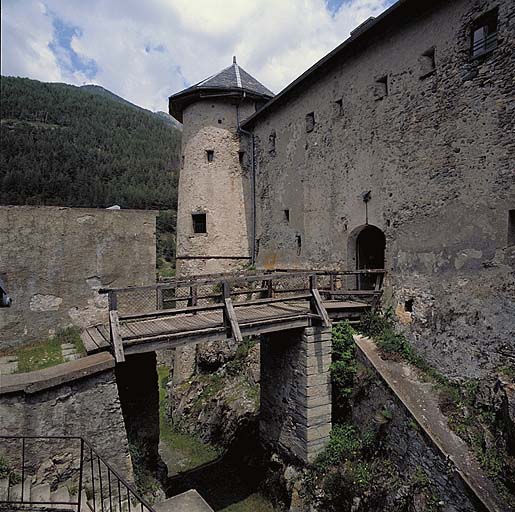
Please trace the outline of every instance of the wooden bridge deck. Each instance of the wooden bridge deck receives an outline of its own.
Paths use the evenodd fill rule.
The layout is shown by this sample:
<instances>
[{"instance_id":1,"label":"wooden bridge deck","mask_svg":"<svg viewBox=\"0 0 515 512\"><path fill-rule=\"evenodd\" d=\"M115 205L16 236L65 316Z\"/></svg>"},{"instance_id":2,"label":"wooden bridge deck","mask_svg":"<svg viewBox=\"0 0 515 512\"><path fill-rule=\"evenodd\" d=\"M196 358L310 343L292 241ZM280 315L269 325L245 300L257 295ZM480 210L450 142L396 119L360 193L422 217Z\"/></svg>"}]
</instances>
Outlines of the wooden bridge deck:
<instances>
[{"instance_id":1,"label":"wooden bridge deck","mask_svg":"<svg viewBox=\"0 0 515 512\"><path fill-rule=\"evenodd\" d=\"M125 353L130 354L156 350L157 345L161 348L172 348L185 344L228 339L226 327L224 325L223 310L217 310L194 313L174 314L172 309L169 314L131 319L120 319L120 333ZM235 314L243 336L310 326L314 316L310 310L310 302L300 301L247 306L234 304ZM92 353L107 350L111 347L110 341L109 328L101 324L86 329L81 335L87 352ZM324 302L330 317L336 320L342 317L353 317L352 313L360 313L371 307L368 303L355 301Z\"/></svg>"},{"instance_id":2,"label":"wooden bridge deck","mask_svg":"<svg viewBox=\"0 0 515 512\"><path fill-rule=\"evenodd\" d=\"M97 325L87 328L81 335L86 350L89 354L109 350L113 352L117 362L123 362L126 354L145 352L208 341L217 341L233 338L239 341L244 336L264 334L270 332L307 327L316 323L330 325L331 321L346 318L355 320L372 305L368 302L355 300L354 296L376 297L381 291L334 290L333 280L329 289L316 288L316 278L309 274L308 285L299 284L299 278L305 280L307 273L261 275L262 285L256 285L257 278L252 276L243 281L240 275L232 288L226 280L216 282L203 280L193 281L209 285L208 295L198 294L200 286L189 281L187 287L179 282L173 284L173 296L165 301L163 295L169 285L113 290L109 290L110 320L109 325ZM127 304L132 304L124 294L131 294L134 312L127 311ZM143 291L152 299L146 304L142 303ZM297 279L289 288L285 287L284 280ZM118 310L118 296L122 298L122 311ZM181 289L187 288L187 294L178 295ZM197 305L201 299L205 305ZM324 301L320 292L327 297ZM165 305L173 305L169 310Z\"/></svg>"}]
</instances>

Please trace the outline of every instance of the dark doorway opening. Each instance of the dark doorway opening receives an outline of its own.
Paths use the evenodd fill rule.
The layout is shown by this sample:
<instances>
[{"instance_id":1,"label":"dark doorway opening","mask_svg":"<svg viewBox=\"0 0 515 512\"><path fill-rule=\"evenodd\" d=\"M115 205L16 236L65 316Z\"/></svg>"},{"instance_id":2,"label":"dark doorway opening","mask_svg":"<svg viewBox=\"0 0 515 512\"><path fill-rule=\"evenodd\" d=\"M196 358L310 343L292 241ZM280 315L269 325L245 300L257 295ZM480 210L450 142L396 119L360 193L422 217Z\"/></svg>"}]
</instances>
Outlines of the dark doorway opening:
<instances>
[{"instance_id":1,"label":"dark doorway opening","mask_svg":"<svg viewBox=\"0 0 515 512\"><path fill-rule=\"evenodd\" d=\"M366 225L359 233L356 239L356 267L358 270L367 269L383 269L385 262L385 237L383 232L376 226ZM361 275L358 281L359 289L364 290L374 289L376 279L376 275Z\"/></svg>"}]
</instances>

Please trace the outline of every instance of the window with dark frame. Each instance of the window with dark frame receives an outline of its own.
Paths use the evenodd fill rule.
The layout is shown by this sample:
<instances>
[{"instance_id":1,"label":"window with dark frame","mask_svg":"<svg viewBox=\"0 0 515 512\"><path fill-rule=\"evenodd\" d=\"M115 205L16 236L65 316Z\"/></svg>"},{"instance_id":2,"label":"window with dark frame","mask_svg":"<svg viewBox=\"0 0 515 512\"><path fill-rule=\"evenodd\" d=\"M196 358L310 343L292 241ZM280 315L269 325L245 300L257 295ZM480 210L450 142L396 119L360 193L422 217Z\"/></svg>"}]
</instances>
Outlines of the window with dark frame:
<instances>
[{"instance_id":1,"label":"window with dark frame","mask_svg":"<svg viewBox=\"0 0 515 512\"><path fill-rule=\"evenodd\" d=\"M491 11L486 13L475 21L471 29L471 57L477 57L489 53L497 47L497 21L498 17L497 8Z\"/></svg>"},{"instance_id":2,"label":"window with dark frame","mask_svg":"<svg viewBox=\"0 0 515 512\"><path fill-rule=\"evenodd\" d=\"M206 155L208 163L209 162L213 162L214 158L214 150L206 150Z\"/></svg>"},{"instance_id":3,"label":"window with dark frame","mask_svg":"<svg viewBox=\"0 0 515 512\"><path fill-rule=\"evenodd\" d=\"M207 226L206 213L193 213L192 216L193 228L193 232L197 234L198 233L207 233Z\"/></svg>"},{"instance_id":4,"label":"window with dark frame","mask_svg":"<svg viewBox=\"0 0 515 512\"><path fill-rule=\"evenodd\" d=\"M311 112L306 115L306 132L308 133L313 131L315 127L315 116L314 112Z\"/></svg>"}]
</instances>

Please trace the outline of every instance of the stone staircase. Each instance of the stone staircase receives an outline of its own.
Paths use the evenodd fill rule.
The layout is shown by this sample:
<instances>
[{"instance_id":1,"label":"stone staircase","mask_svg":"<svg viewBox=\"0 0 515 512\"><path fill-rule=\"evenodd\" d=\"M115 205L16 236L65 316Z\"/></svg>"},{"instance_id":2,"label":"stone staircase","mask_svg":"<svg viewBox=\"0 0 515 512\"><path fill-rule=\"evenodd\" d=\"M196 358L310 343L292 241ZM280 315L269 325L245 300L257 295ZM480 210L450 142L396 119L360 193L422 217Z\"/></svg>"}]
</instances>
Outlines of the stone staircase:
<instances>
[{"instance_id":1,"label":"stone staircase","mask_svg":"<svg viewBox=\"0 0 515 512\"><path fill-rule=\"evenodd\" d=\"M62 484L52 491L49 483L39 483L33 484L33 477L28 477L22 482L11 483L7 477L0 480L0 510L28 510L41 510L47 512L77 512L77 505L78 497L70 494L67 484ZM91 508L81 507L81 512L91 512ZM29 505L29 503L36 503L38 502L45 503L40 505ZM86 499L85 492L83 494L84 501Z\"/></svg>"}]
</instances>

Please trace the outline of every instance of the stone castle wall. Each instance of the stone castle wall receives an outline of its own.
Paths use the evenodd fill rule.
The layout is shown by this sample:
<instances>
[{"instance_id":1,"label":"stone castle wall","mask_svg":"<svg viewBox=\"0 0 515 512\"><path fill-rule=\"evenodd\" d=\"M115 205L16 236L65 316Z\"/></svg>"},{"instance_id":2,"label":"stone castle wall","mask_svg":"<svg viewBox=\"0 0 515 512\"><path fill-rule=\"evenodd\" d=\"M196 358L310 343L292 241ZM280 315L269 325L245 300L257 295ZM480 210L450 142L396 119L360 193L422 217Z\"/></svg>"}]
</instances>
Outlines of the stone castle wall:
<instances>
[{"instance_id":1,"label":"stone castle wall","mask_svg":"<svg viewBox=\"0 0 515 512\"><path fill-rule=\"evenodd\" d=\"M59 328L75 325L82 327L107 320L107 296L98 294L99 288L106 287L152 284L155 280L156 251L155 246L155 212L130 210L110 210L50 207L24 207L7 206L0 208L0 274L13 301L12 307L0 309L0 349L10 348L27 342L45 339Z\"/></svg>"},{"instance_id":2,"label":"stone castle wall","mask_svg":"<svg viewBox=\"0 0 515 512\"><path fill-rule=\"evenodd\" d=\"M223 272L240 269L250 261L251 233L250 163L250 155L246 151L240 164L240 156L240 139L237 130L237 111L242 119L254 111L252 102L246 101L238 107L234 104L218 100L207 101L203 100L189 106L184 110L182 146L183 167L181 171L179 186L177 225L177 268L180 275ZM192 213L206 213L207 233L193 233ZM208 162L207 150L214 151L213 162Z\"/></svg>"},{"instance_id":3,"label":"stone castle wall","mask_svg":"<svg viewBox=\"0 0 515 512\"><path fill-rule=\"evenodd\" d=\"M511 1L459 0L451 2L414 2L399 7L386 24L374 28L332 65L324 67L285 101L261 115L252 128L257 138L258 266L268 268L356 268L353 253L356 232L367 222L362 192L371 191L367 220L386 234L387 304L393 306L416 347L432 363L448 374L474 377L493 366L505 363L505 356L514 353L515 265L514 225L509 224L509 211L515 208L514 86L510 70L515 67L515 5ZM470 59L471 27L475 19L498 6L498 47L485 58ZM314 130L307 131L306 115L314 113ZM434 51L434 71L428 70L427 55ZM387 95L379 82L387 76ZM412 312L404 309L412 301Z\"/></svg>"},{"instance_id":4,"label":"stone castle wall","mask_svg":"<svg viewBox=\"0 0 515 512\"><path fill-rule=\"evenodd\" d=\"M5 389L9 382L33 375L27 374L3 377L0 389L0 431L1 435L46 436L80 436L92 444L93 448L110 464L125 477L132 481L132 464L114 370L114 368L90 372L86 369L83 373L88 375L79 378L70 374L61 379L60 383L52 382L47 385L42 381L28 386L29 391L20 390L12 392ZM76 441L34 441L26 440L27 464L34 469L34 473L41 472L42 464L49 465L49 461L53 460L57 471L59 465L66 463L77 469L80 446ZM11 462L17 467L21 453L19 443L2 441L0 445L0 453L9 454ZM34 373L41 374L51 374L57 367ZM72 368L79 361L59 366ZM47 470L52 473L50 465Z\"/></svg>"}]
</instances>

